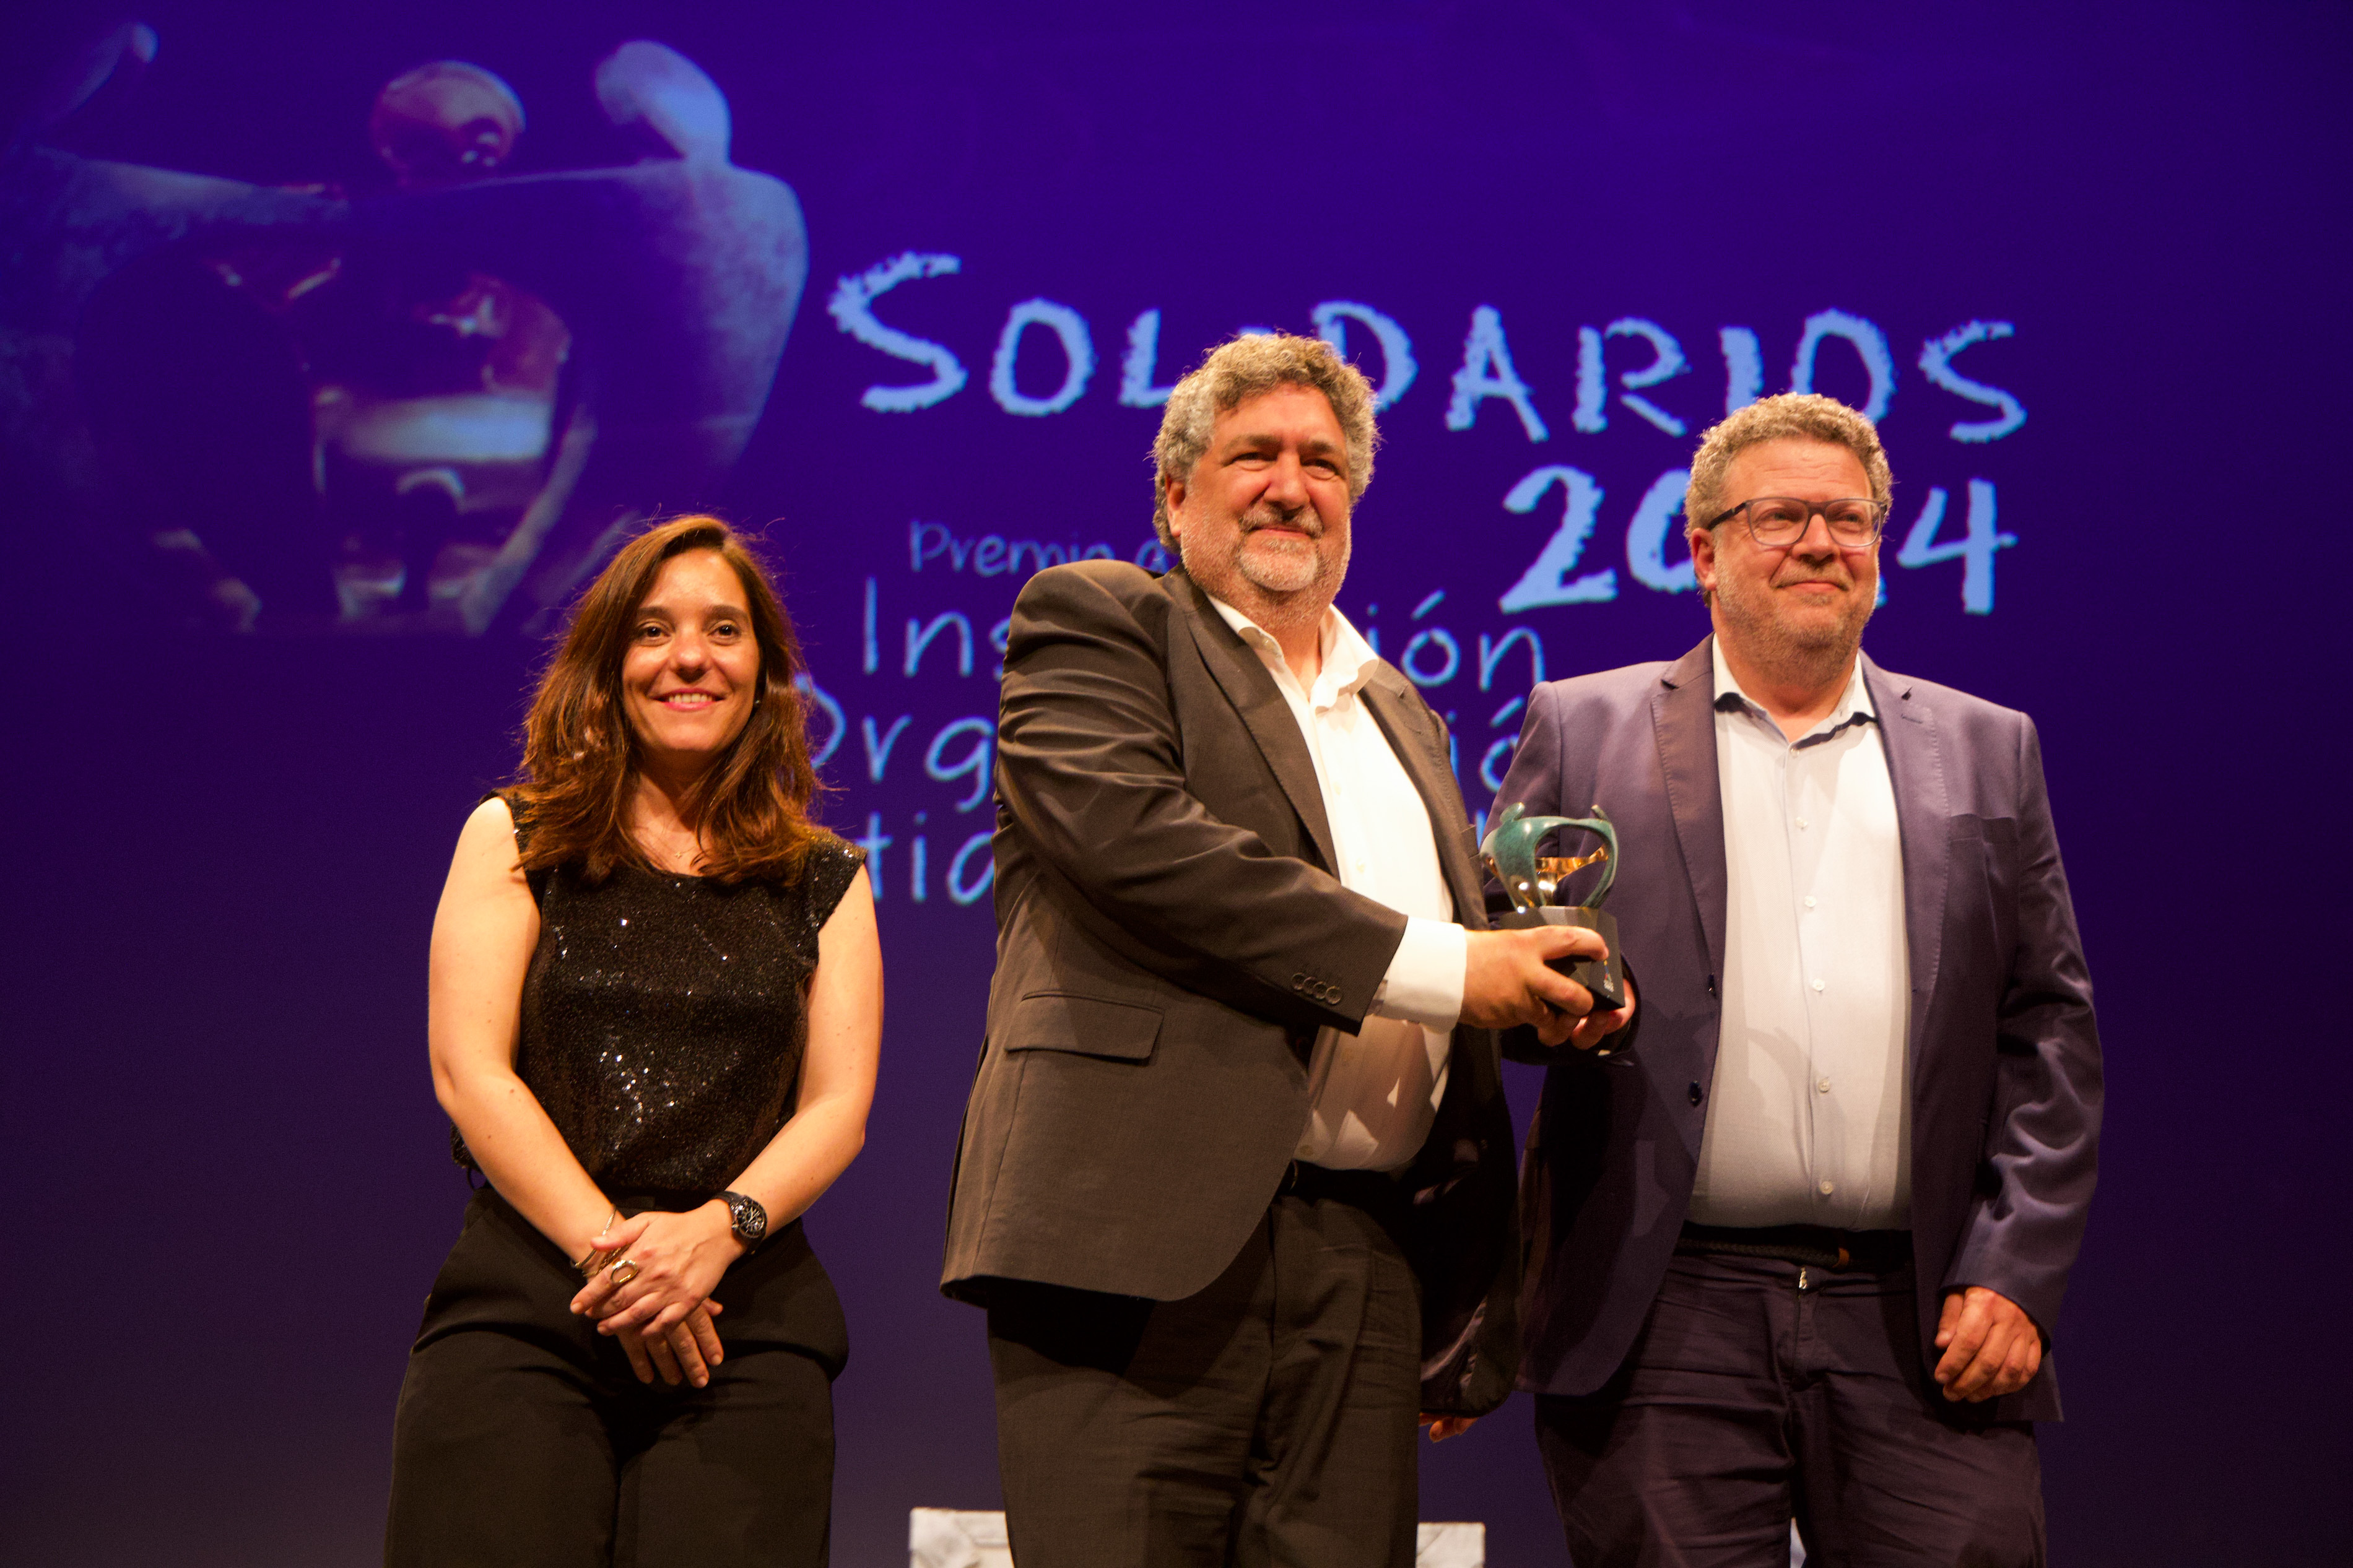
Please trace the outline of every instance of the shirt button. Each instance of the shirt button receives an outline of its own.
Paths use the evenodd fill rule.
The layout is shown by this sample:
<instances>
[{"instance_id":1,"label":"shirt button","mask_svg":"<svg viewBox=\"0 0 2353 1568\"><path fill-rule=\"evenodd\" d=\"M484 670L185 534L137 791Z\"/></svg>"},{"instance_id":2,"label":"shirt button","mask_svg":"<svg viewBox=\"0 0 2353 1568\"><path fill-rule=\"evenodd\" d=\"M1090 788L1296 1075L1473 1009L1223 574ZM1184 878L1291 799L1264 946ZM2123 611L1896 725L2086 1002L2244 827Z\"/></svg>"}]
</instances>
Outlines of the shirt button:
<instances>
[{"instance_id":1,"label":"shirt button","mask_svg":"<svg viewBox=\"0 0 2353 1568\"><path fill-rule=\"evenodd\" d=\"M1823 991L1825 987L1825 982L1818 978L1811 982L1812 989L1818 993Z\"/></svg>"},{"instance_id":2,"label":"shirt button","mask_svg":"<svg viewBox=\"0 0 2353 1568\"><path fill-rule=\"evenodd\" d=\"M1801 816L1796 819L1796 826L1801 830L1808 828L1809 825L1808 819Z\"/></svg>"},{"instance_id":3,"label":"shirt button","mask_svg":"<svg viewBox=\"0 0 2353 1568\"><path fill-rule=\"evenodd\" d=\"M1803 907L1810 910L1816 907L1817 900L1814 896L1809 895L1802 900Z\"/></svg>"},{"instance_id":4,"label":"shirt button","mask_svg":"<svg viewBox=\"0 0 2353 1568\"><path fill-rule=\"evenodd\" d=\"M1823 1077L1818 1079L1816 1087L1819 1092L1825 1094L1829 1093L1831 1089L1831 1079L1827 1077Z\"/></svg>"},{"instance_id":5,"label":"shirt button","mask_svg":"<svg viewBox=\"0 0 2353 1568\"><path fill-rule=\"evenodd\" d=\"M1825 1178L1819 1182L1818 1186L1820 1193L1824 1195L1831 1195L1834 1190L1834 1184L1831 1180Z\"/></svg>"}]
</instances>

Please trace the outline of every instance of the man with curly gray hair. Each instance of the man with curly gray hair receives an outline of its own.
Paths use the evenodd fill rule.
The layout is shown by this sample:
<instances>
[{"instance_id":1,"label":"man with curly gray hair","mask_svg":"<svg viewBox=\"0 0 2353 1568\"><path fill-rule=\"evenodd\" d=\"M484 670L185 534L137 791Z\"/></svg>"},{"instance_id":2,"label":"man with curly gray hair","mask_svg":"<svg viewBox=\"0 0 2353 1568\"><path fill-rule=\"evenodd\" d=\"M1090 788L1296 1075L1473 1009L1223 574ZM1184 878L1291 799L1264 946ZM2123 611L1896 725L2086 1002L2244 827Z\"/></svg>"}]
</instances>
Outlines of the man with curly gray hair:
<instances>
[{"instance_id":1,"label":"man with curly gray hair","mask_svg":"<svg viewBox=\"0 0 2353 1568\"><path fill-rule=\"evenodd\" d=\"M1831 1563L2030 1564L2046 1554L2033 1422L2059 1415L2055 1367L2046 1355L2094 1182L2103 1084L2090 991L2031 721L2024 714L1879 667L1859 647L1875 602L1890 468L1871 421L1826 396L1789 394L1752 404L1706 433L1690 469L1687 536L1712 634L1683 658L1539 685L1497 805L1568 815L1605 802L1629 867L1611 906L1651 1009L1641 1050L1608 1073L1574 1060L1550 1068L1525 1175L1530 1228L1521 1385L1535 1393L1537 1436L1576 1563L1783 1563L1793 1516L1811 1554Z\"/></svg>"},{"instance_id":2,"label":"man with curly gray hair","mask_svg":"<svg viewBox=\"0 0 2353 1568\"><path fill-rule=\"evenodd\" d=\"M943 1289L987 1306L1008 1531L1021 1568L1140 1564L1410 1565L1416 1550L1416 1416L1452 1426L1501 1402L1513 1379L1514 1152L1493 1029L1525 1024L1553 1047L1586 1048L1629 1024L1546 962L1602 950L1589 931L1491 931L1442 722L1335 607L1376 442L1370 387L1323 341L1270 334L1226 342L1174 389L1155 450L1156 525L1183 564L1156 578L1122 562L1079 562L1039 572L1014 605L1001 698L995 847L998 961L955 1178Z\"/></svg>"},{"instance_id":3,"label":"man with curly gray hair","mask_svg":"<svg viewBox=\"0 0 2353 1568\"><path fill-rule=\"evenodd\" d=\"M1345 449L1352 455L1347 485L1350 506L1360 500L1370 480L1377 436L1374 416L1375 394L1365 377L1322 340L1278 334L1250 334L1224 344L1171 390L1154 447L1155 526L1163 545L1174 553L1179 546L1170 525L1167 493L1170 482L1187 483L1210 443L1217 416L1283 385L1300 386L1322 393L1338 424Z\"/></svg>"}]
</instances>

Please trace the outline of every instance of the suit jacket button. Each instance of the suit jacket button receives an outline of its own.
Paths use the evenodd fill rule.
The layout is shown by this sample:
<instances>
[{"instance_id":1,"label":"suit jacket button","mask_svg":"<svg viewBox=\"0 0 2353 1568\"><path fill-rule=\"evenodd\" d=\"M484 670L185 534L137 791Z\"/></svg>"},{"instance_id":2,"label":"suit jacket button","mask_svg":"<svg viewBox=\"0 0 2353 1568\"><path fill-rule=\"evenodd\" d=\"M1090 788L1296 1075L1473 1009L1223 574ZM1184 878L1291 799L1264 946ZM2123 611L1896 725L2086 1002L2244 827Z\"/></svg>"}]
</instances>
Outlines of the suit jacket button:
<instances>
[{"instance_id":1,"label":"suit jacket button","mask_svg":"<svg viewBox=\"0 0 2353 1568\"><path fill-rule=\"evenodd\" d=\"M1292 984L1294 992L1303 992L1305 988L1306 983L1306 976L1303 973L1294 973L1292 980Z\"/></svg>"},{"instance_id":2,"label":"suit jacket button","mask_svg":"<svg viewBox=\"0 0 2353 1568\"><path fill-rule=\"evenodd\" d=\"M1688 1098L1691 1104L1695 1107L1700 1105L1704 1097L1701 1085L1695 1079L1688 1085Z\"/></svg>"}]
</instances>

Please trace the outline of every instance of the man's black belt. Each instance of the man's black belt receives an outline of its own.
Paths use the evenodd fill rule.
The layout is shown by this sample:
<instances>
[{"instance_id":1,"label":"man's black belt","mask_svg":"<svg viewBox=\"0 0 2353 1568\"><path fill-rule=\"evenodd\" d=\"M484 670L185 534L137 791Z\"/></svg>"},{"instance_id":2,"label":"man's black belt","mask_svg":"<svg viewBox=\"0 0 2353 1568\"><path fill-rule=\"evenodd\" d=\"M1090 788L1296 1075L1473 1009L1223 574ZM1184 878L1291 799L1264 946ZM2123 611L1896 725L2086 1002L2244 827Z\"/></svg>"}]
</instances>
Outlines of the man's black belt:
<instances>
[{"instance_id":1,"label":"man's black belt","mask_svg":"<svg viewBox=\"0 0 2353 1568\"><path fill-rule=\"evenodd\" d=\"M1397 1173L1377 1171L1335 1170L1309 1163L1293 1160L1288 1167L1276 1196L1292 1195L1310 1202L1327 1199L1346 1203L1377 1215L1388 1215L1404 1207L1406 1200L1406 1185Z\"/></svg>"},{"instance_id":2,"label":"man's black belt","mask_svg":"<svg viewBox=\"0 0 2353 1568\"><path fill-rule=\"evenodd\" d=\"M1719 1226L1686 1222L1682 1228L1676 1250L1680 1252L1770 1258L1830 1269L1885 1273L1912 1261L1912 1238L1909 1230L1841 1231L1809 1225L1749 1227Z\"/></svg>"}]
</instances>

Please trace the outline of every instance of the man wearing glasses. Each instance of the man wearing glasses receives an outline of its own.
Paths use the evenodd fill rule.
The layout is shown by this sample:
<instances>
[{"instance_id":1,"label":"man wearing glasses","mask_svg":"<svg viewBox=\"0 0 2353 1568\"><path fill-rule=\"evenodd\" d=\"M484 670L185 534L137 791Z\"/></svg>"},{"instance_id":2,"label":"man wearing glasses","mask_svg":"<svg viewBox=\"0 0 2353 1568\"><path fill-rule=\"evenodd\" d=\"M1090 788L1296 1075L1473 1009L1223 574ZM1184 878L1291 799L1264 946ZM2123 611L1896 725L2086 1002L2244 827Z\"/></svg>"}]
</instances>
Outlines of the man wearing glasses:
<instances>
[{"instance_id":1,"label":"man wearing glasses","mask_svg":"<svg viewBox=\"0 0 2353 1568\"><path fill-rule=\"evenodd\" d=\"M1873 424L1828 397L1788 394L1749 405L1707 433L1691 468L1689 545L1714 634L1682 658L1538 686L1497 805L1578 816L1598 802L1616 818L1626 867L1612 905L1648 1020L1635 1048L1605 1057L1543 1052L1550 1066L1522 1178L1529 1247L1521 1385L1535 1393L1538 1440L1576 1563L1781 1563L1793 1517L1812 1555L1830 1562L2040 1563L2045 1546L2033 1423L2061 1415L2050 1342L2094 1187L2102 1085L2091 994L2030 719L1954 689L1882 670L1859 650L1874 604L1891 473Z\"/></svg>"}]
</instances>

